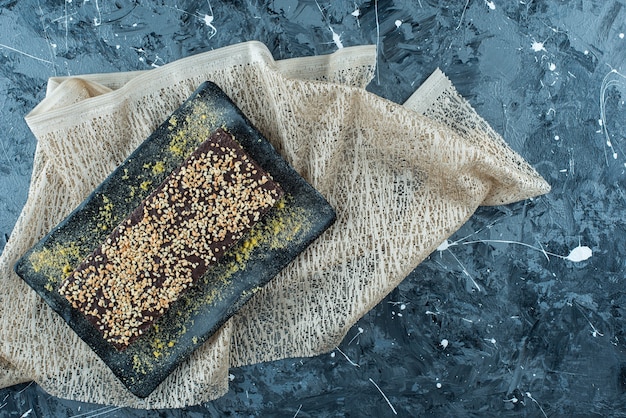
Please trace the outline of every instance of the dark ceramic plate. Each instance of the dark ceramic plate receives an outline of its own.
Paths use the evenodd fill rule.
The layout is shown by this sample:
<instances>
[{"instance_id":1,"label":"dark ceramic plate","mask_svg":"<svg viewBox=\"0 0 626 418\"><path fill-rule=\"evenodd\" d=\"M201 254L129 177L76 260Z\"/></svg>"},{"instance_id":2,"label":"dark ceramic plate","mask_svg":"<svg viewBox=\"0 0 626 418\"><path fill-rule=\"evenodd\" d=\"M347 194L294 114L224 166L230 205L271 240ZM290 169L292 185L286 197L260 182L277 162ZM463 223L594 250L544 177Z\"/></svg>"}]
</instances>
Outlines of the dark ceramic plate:
<instances>
[{"instance_id":1,"label":"dark ceramic plate","mask_svg":"<svg viewBox=\"0 0 626 418\"><path fill-rule=\"evenodd\" d=\"M325 199L286 162L225 94L214 83L206 82L145 141L76 209L16 263L15 270L70 326L97 354L132 393L139 397L146 397L183 361L202 344L260 288L264 285L335 221L335 213ZM233 134L249 155L261 165L283 188L286 196L233 247L147 331L121 352L104 339L91 323L58 292L59 285L83 259L104 241L112 230L213 132L222 126Z\"/></svg>"}]
</instances>

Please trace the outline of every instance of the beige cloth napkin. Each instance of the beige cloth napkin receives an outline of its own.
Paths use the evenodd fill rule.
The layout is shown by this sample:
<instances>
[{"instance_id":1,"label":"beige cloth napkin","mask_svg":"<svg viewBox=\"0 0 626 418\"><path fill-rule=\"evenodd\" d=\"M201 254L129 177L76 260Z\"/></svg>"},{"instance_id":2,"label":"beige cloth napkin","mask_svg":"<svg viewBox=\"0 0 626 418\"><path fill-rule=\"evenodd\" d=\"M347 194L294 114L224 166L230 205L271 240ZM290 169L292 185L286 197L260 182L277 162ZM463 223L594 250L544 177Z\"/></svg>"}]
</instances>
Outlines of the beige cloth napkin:
<instances>
[{"instance_id":1,"label":"beige cloth napkin","mask_svg":"<svg viewBox=\"0 0 626 418\"><path fill-rule=\"evenodd\" d=\"M317 355L334 349L356 321L382 299L428 255L467 220L479 205L499 205L546 193L550 186L481 119L439 70L434 73L402 107L365 91L377 62L374 46L344 48L331 55L274 61L264 44L248 42L186 58L149 71L50 79L46 98L25 118L38 141L28 201L0 260L0 387L34 379L51 395L83 401L144 408L170 408L196 404L221 396L228 390L228 368L289 357ZM11 270L16 260L76 207L119 163L206 79L219 85L301 175L325 196L338 213L337 222L250 301L219 332L161 384L147 399L138 399L128 392L84 342Z\"/></svg>"}]
</instances>

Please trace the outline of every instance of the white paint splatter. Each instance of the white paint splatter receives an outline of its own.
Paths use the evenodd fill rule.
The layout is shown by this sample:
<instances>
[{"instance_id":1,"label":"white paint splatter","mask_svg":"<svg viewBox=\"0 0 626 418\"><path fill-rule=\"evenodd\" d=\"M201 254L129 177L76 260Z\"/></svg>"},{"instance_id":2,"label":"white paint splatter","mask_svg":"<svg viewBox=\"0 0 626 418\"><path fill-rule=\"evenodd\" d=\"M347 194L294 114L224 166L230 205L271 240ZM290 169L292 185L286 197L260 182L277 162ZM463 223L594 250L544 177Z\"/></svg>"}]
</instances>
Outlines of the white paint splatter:
<instances>
[{"instance_id":1,"label":"white paint splatter","mask_svg":"<svg viewBox=\"0 0 626 418\"><path fill-rule=\"evenodd\" d=\"M587 321L589 324L592 330L591 335L595 338L599 337L598 336L602 337L605 335L599 331L593 324L588 317L588 316L582 309L580 304L575 300L571 300L573 301L569 303L569 306L573 306L575 304L578 309Z\"/></svg>"},{"instance_id":2,"label":"white paint splatter","mask_svg":"<svg viewBox=\"0 0 626 418\"><path fill-rule=\"evenodd\" d=\"M437 248L437 251L441 252L446 250L451 246L454 244L450 242L450 241L446 239L445 241L440 244Z\"/></svg>"},{"instance_id":3,"label":"white paint splatter","mask_svg":"<svg viewBox=\"0 0 626 418\"><path fill-rule=\"evenodd\" d=\"M98 15L98 17L94 17L93 19L93 23L96 27L101 25L102 19L101 11L100 9L98 0L95 1L95 5Z\"/></svg>"},{"instance_id":4,"label":"white paint splatter","mask_svg":"<svg viewBox=\"0 0 626 418\"><path fill-rule=\"evenodd\" d=\"M211 29L211 33L209 37L209 39L210 39L217 34L217 30L215 26L212 24L214 20L214 16L212 15L205 14L203 20L206 26L210 28Z\"/></svg>"},{"instance_id":5,"label":"white paint splatter","mask_svg":"<svg viewBox=\"0 0 626 418\"><path fill-rule=\"evenodd\" d=\"M361 11L355 1L354 4L355 9L351 14L352 16L356 18L357 24L357 25L360 29L360 22L359 18L361 15Z\"/></svg>"},{"instance_id":6,"label":"white paint splatter","mask_svg":"<svg viewBox=\"0 0 626 418\"><path fill-rule=\"evenodd\" d=\"M580 262L589 259L593 253L591 249L587 246L579 246L570 251L569 256L563 257L566 259L573 262Z\"/></svg>"},{"instance_id":7,"label":"white paint splatter","mask_svg":"<svg viewBox=\"0 0 626 418\"><path fill-rule=\"evenodd\" d=\"M207 0L207 4L209 8L209 13L204 15L203 22L204 20L205 25L211 29L211 33L208 39L210 39L217 34L217 30L215 26L213 25L214 17L212 7L209 0Z\"/></svg>"},{"instance_id":8,"label":"white paint splatter","mask_svg":"<svg viewBox=\"0 0 626 418\"><path fill-rule=\"evenodd\" d=\"M301 403L298 408L293 417L294 418L296 418L301 410L303 405Z\"/></svg>"},{"instance_id":9,"label":"white paint splatter","mask_svg":"<svg viewBox=\"0 0 626 418\"><path fill-rule=\"evenodd\" d=\"M618 35L620 39L624 39L625 38L625 34L623 33L621 33Z\"/></svg>"},{"instance_id":10,"label":"white paint splatter","mask_svg":"<svg viewBox=\"0 0 626 418\"><path fill-rule=\"evenodd\" d=\"M531 48L534 52L537 52L546 51L545 46L544 48L544 43L542 42L533 41Z\"/></svg>"},{"instance_id":11,"label":"white paint splatter","mask_svg":"<svg viewBox=\"0 0 626 418\"><path fill-rule=\"evenodd\" d=\"M438 383L437 381L436 386L438 389L442 388L442 385L439 381Z\"/></svg>"},{"instance_id":12,"label":"white paint splatter","mask_svg":"<svg viewBox=\"0 0 626 418\"><path fill-rule=\"evenodd\" d=\"M164 64L166 63L156 54L154 59L151 65L153 68L157 68L160 67L159 62L159 61Z\"/></svg>"},{"instance_id":13,"label":"white paint splatter","mask_svg":"<svg viewBox=\"0 0 626 418\"><path fill-rule=\"evenodd\" d=\"M616 150L610 140L610 136L606 124L606 113L605 109L606 91L611 87L618 85L626 80L626 75L623 74L612 68L609 73L606 74L602 81L600 89L600 116L599 123L602 128L601 128L600 132L604 134L607 146L611 149L613 159L617 159L618 155ZM605 151L605 159L608 166L608 158L606 154L606 148ZM621 80L616 77L621 77Z\"/></svg>"},{"instance_id":14,"label":"white paint splatter","mask_svg":"<svg viewBox=\"0 0 626 418\"><path fill-rule=\"evenodd\" d=\"M17 53L44 63L52 64L52 62L35 56L27 53L25 52L1 43L0 44L0 48L3 48Z\"/></svg>"},{"instance_id":15,"label":"white paint splatter","mask_svg":"<svg viewBox=\"0 0 626 418\"><path fill-rule=\"evenodd\" d=\"M228 379L229 381L233 381L235 379L235 375L233 375L232 373L228 375Z\"/></svg>"},{"instance_id":16,"label":"white paint splatter","mask_svg":"<svg viewBox=\"0 0 626 418\"><path fill-rule=\"evenodd\" d=\"M360 327L358 327L358 333L348 342L348 346L349 345L362 334L364 333L364 329ZM358 342L357 343L358 345Z\"/></svg>"},{"instance_id":17,"label":"white paint splatter","mask_svg":"<svg viewBox=\"0 0 626 418\"><path fill-rule=\"evenodd\" d=\"M450 342L446 339L442 339L440 343L440 344L444 350L448 347L449 343Z\"/></svg>"},{"instance_id":18,"label":"white paint splatter","mask_svg":"<svg viewBox=\"0 0 626 418\"><path fill-rule=\"evenodd\" d=\"M470 279L474 287L480 292L481 288L458 258L450 250L450 253L462 269L463 273ZM437 247L437 251L442 252L445 250L449 250L449 247L457 245L459 241L455 242L451 242L446 240Z\"/></svg>"},{"instance_id":19,"label":"white paint splatter","mask_svg":"<svg viewBox=\"0 0 626 418\"><path fill-rule=\"evenodd\" d=\"M343 44L342 44L340 35L335 32L332 27L329 26L330 31L331 29L333 41L339 50L343 48Z\"/></svg>"},{"instance_id":20,"label":"white paint splatter","mask_svg":"<svg viewBox=\"0 0 626 418\"><path fill-rule=\"evenodd\" d=\"M400 28L400 27L402 24L403 23L402 20L398 20L400 19L396 20L395 19L395 23L394 21L396 28Z\"/></svg>"},{"instance_id":21,"label":"white paint splatter","mask_svg":"<svg viewBox=\"0 0 626 418\"><path fill-rule=\"evenodd\" d=\"M488 9L495 10L496 8L496 6L494 2L492 1L487 1L485 0L485 4L490 8Z\"/></svg>"},{"instance_id":22,"label":"white paint splatter","mask_svg":"<svg viewBox=\"0 0 626 418\"><path fill-rule=\"evenodd\" d=\"M464 7L458 24L455 30L459 30L459 28L460 28L465 15L467 9L469 5L469 1L471 0L467 0Z\"/></svg>"},{"instance_id":23,"label":"white paint splatter","mask_svg":"<svg viewBox=\"0 0 626 418\"><path fill-rule=\"evenodd\" d=\"M556 69L556 64L552 63L550 63L549 66L549 70L551 71L555 71Z\"/></svg>"},{"instance_id":24,"label":"white paint splatter","mask_svg":"<svg viewBox=\"0 0 626 418\"><path fill-rule=\"evenodd\" d=\"M394 414L397 415L397 411L396 410L393 406L388 398L377 384L370 378L369 377L369 381L376 387L387 403L391 409Z\"/></svg>"},{"instance_id":25,"label":"white paint splatter","mask_svg":"<svg viewBox=\"0 0 626 418\"><path fill-rule=\"evenodd\" d=\"M541 406L538 402L538 401L533 398L530 392L526 392L525 395L535 403L540 409L545 418L548 418L547 415Z\"/></svg>"},{"instance_id":26,"label":"white paint splatter","mask_svg":"<svg viewBox=\"0 0 626 418\"><path fill-rule=\"evenodd\" d=\"M559 141L560 140L560 136L559 135L555 135L554 138L554 140Z\"/></svg>"},{"instance_id":27,"label":"white paint splatter","mask_svg":"<svg viewBox=\"0 0 626 418\"><path fill-rule=\"evenodd\" d=\"M209 0L207 0L207 4L209 12L202 15L198 13L191 13L183 9L181 9L176 6L173 7L169 6L165 6L178 12L193 16L200 20L205 26L209 28L211 32L208 38L209 40L216 35L218 31L216 27L212 24L215 20L214 15L211 4Z\"/></svg>"},{"instance_id":28,"label":"white paint splatter","mask_svg":"<svg viewBox=\"0 0 626 418\"><path fill-rule=\"evenodd\" d=\"M339 353L343 355L346 360L353 366L358 367L360 367L360 365L351 360L339 347L336 347L336 350L340 352Z\"/></svg>"},{"instance_id":29,"label":"white paint splatter","mask_svg":"<svg viewBox=\"0 0 626 418\"><path fill-rule=\"evenodd\" d=\"M332 28L329 23L329 30L331 31L332 35L333 42L334 42L338 49L342 49L343 45L341 41L341 36L335 32L333 28ZM322 16L325 21L329 21L328 20L321 6L317 0L315 0L315 2Z\"/></svg>"},{"instance_id":30,"label":"white paint splatter","mask_svg":"<svg viewBox=\"0 0 626 418\"><path fill-rule=\"evenodd\" d=\"M31 409L30 409L23 414L22 414L20 418L25 418L29 416L30 416L30 415L33 411L32 407Z\"/></svg>"},{"instance_id":31,"label":"white paint splatter","mask_svg":"<svg viewBox=\"0 0 626 418\"><path fill-rule=\"evenodd\" d=\"M461 243L465 245L479 243L491 243L514 244L524 246L543 253L545 257L549 260L549 256L557 257L563 259L574 262L580 262L586 260L592 256L592 251L589 247L580 245L577 247L571 250L569 255L565 256L547 251L542 248L538 248L526 243L506 240L487 239L485 240L468 241Z\"/></svg>"}]
</instances>

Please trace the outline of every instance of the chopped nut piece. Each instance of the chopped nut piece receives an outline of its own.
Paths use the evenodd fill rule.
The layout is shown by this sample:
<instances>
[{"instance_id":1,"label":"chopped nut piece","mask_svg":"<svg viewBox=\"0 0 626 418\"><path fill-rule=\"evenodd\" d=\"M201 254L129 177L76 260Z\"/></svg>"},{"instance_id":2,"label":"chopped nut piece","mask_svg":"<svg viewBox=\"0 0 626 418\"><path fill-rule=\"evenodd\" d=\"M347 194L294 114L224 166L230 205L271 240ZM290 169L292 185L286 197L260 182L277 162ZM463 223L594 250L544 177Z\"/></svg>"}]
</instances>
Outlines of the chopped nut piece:
<instances>
[{"instance_id":1,"label":"chopped nut piece","mask_svg":"<svg viewBox=\"0 0 626 418\"><path fill-rule=\"evenodd\" d=\"M110 234L109 238L78 266L60 286L59 291L77 309L118 349L124 349L157 319L199 278L275 204L283 194L282 188L249 157L232 135L220 129L194 151L190 157L155 190Z\"/></svg>"}]
</instances>

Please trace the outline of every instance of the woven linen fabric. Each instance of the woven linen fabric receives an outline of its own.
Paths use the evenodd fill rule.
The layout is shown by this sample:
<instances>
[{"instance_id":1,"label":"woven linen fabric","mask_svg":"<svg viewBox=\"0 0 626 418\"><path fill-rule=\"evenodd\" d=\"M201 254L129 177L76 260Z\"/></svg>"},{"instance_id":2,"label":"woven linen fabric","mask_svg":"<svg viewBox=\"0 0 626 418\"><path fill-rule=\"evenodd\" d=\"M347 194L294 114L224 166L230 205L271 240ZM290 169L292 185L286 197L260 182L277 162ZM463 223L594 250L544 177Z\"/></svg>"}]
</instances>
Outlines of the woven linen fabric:
<instances>
[{"instance_id":1,"label":"woven linen fabric","mask_svg":"<svg viewBox=\"0 0 626 418\"><path fill-rule=\"evenodd\" d=\"M263 43L248 42L186 58L149 71L49 79L46 98L25 118L38 141L29 197L0 261L0 387L34 379L51 395L82 401L142 408L172 408L201 403L220 396L228 390L228 367L299 356L311 356L327 352L338 345L352 325L403 280L416 266L470 217L478 206L506 204L548 192L549 186L469 105L440 71L435 71L403 106L383 99L364 90L373 75L376 59L375 46L344 48L330 55L275 61ZM214 82L222 88L293 167L327 199L337 212L337 222L236 313L213 337L170 375L147 399L132 396L81 339L12 270L14 262L67 215L172 112L206 79Z\"/></svg>"}]
</instances>

